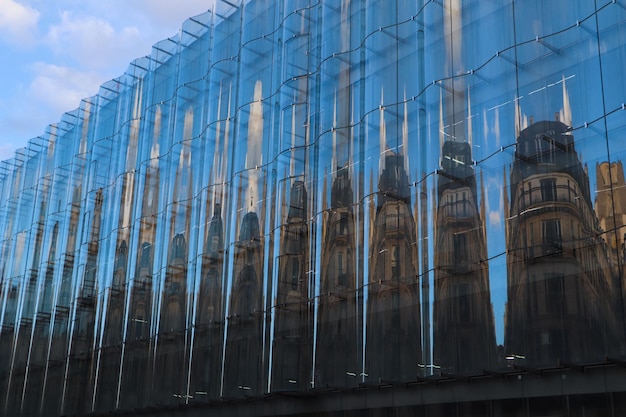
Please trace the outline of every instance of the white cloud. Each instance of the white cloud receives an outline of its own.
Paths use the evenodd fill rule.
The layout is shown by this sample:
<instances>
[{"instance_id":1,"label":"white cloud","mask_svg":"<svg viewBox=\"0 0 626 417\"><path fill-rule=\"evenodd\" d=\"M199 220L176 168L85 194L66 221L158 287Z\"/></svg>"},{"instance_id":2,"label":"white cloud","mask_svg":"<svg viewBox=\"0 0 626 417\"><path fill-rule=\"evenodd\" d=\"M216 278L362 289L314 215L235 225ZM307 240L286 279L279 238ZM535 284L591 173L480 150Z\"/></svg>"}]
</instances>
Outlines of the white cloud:
<instances>
[{"instance_id":1,"label":"white cloud","mask_svg":"<svg viewBox=\"0 0 626 417\"><path fill-rule=\"evenodd\" d=\"M139 13L145 16L147 20L156 26L166 25L173 27L175 31L188 18L206 11L215 3L211 0L180 0L176 1L166 0L137 0L131 3L132 7Z\"/></svg>"},{"instance_id":2,"label":"white cloud","mask_svg":"<svg viewBox=\"0 0 626 417\"><path fill-rule=\"evenodd\" d=\"M499 228L502 224L502 216L500 211L490 211L489 214L489 221L491 225L497 227L495 228Z\"/></svg>"},{"instance_id":3,"label":"white cloud","mask_svg":"<svg viewBox=\"0 0 626 417\"><path fill-rule=\"evenodd\" d=\"M82 71L73 68L42 63L36 63L33 67L35 75L28 89L27 94L37 102L60 114L78 107L80 103L81 99L96 94L99 86L103 81L100 74L96 72Z\"/></svg>"},{"instance_id":4,"label":"white cloud","mask_svg":"<svg viewBox=\"0 0 626 417\"><path fill-rule=\"evenodd\" d=\"M40 15L38 11L30 7L18 3L13 0L0 0L0 38L5 41L21 45L31 45L35 39L37 30L37 25Z\"/></svg>"},{"instance_id":5,"label":"white cloud","mask_svg":"<svg viewBox=\"0 0 626 417\"><path fill-rule=\"evenodd\" d=\"M46 42L55 53L61 56L68 57L82 66L88 68L97 68L102 74L107 70L115 69L121 74L130 60L138 56L148 54L151 43L143 39L139 30L133 26L127 26L117 30L106 20L90 16L77 15L67 11L61 13L61 22L51 25L46 36Z\"/></svg>"},{"instance_id":6,"label":"white cloud","mask_svg":"<svg viewBox=\"0 0 626 417\"><path fill-rule=\"evenodd\" d=\"M26 145L26 140L44 132L48 124L58 121L64 112L78 108L81 99L96 94L100 84L122 74L133 59L149 54L153 44L165 38L175 36L178 30L186 19L212 8L213 0L108 0L104 2L72 0L0 0L0 41L6 41L13 45L27 45L36 47L28 50L32 57L31 62L26 54L20 55L21 79L9 81L15 87L0 93L0 160L10 157L15 149Z\"/></svg>"},{"instance_id":7,"label":"white cloud","mask_svg":"<svg viewBox=\"0 0 626 417\"><path fill-rule=\"evenodd\" d=\"M81 99L96 94L102 81L101 76L94 72L84 72L72 68L42 63L36 63L31 68L33 75L31 82L27 87L18 90L15 95L5 100L0 100L0 126L6 127L0 131L0 161L13 156L15 149L26 146L26 141L31 138L44 133L47 125L59 121L64 112L71 111L79 106Z\"/></svg>"},{"instance_id":8,"label":"white cloud","mask_svg":"<svg viewBox=\"0 0 626 417\"><path fill-rule=\"evenodd\" d=\"M12 143L4 143L4 142L0 144L0 161L3 161L9 159L13 157L18 146Z\"/></svg>"}]
</instances>

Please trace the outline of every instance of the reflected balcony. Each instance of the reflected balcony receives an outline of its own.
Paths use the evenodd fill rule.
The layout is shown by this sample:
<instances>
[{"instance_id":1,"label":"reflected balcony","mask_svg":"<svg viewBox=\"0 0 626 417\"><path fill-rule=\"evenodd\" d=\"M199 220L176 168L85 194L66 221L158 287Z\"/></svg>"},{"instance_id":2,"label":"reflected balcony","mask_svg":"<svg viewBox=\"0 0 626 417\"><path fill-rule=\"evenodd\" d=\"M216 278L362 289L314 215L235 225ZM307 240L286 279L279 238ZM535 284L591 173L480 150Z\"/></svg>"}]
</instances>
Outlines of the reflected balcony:
<instances>
[{"instance_id":1,"label":"reflected balcony","mask_svg":"<svg viewBox=\"0 0 626 417\"><path fill-rule=\"evenodd\" d=\"M519 199L520 203L519 210L522 212L543 207L553 207L549 203L565 203L573 205L576 209L580 208L580 191L573 185L576 184L572 181L567 185L559 185L549 188L542 186L538 186L526 188L522 191Z\"/></svg>"}]
</instances>

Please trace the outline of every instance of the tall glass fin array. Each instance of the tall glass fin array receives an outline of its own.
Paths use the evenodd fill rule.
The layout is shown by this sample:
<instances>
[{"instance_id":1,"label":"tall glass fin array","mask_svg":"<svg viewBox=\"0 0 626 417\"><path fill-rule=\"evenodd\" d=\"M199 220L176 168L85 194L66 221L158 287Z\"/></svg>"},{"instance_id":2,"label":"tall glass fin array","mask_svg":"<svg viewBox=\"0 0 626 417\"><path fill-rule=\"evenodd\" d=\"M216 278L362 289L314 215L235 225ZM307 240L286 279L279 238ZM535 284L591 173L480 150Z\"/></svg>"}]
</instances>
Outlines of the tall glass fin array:
<instances>
[{"instance_id":1,"label":"tall glass fin array","mask_svg":"<svg viewBox=\"0 0 626 417\"><path fill-rule=\"evenodd\" d=\"M625 99L626 10L621 1L337 0L217 0L206 13L188 19L177 35L154 44L150 55L133 61L123 75L110 81L0 165L0 414L14 416L75 415L261 397L267 394L346 390L435 379L495 375L511 369L533 370L600 364L626 357L624 308L626 261Z\"/></svg>"}]
</instances>

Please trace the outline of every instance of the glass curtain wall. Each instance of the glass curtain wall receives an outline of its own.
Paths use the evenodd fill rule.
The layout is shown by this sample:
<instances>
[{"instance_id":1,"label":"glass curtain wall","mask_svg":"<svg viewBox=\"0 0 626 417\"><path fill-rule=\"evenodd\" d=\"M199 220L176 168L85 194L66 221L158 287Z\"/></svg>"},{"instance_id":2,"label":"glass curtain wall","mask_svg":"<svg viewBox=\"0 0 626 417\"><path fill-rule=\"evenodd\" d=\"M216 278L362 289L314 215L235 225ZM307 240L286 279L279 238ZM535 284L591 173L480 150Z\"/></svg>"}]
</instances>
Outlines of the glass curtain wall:
<instances>
[{"instance_id":1,"label":"glass curtain wall","mask_svg":"<svg viewBox=\"0 0 626 417\"><path fill-rule=\"evenodd\" d=\"M319 391L497 372L513 368L534 370L601 363L626 356L624 311L626 243L625 113L626 9L619 1L339 0L218 0L207 13L188 19L177 35L155 44L150 55L133 61L123 75L108 82L0 167L0 415L54 416L259 397L267 393Z\"/></svg>"}]
</instances>

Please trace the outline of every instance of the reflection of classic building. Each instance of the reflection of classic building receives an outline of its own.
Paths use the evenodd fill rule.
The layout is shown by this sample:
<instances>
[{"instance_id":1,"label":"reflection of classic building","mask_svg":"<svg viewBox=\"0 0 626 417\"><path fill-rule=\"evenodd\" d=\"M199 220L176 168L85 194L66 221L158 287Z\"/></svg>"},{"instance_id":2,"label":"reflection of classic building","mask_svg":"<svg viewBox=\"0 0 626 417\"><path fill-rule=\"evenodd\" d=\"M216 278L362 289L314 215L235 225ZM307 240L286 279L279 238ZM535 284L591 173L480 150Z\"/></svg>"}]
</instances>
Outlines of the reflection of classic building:
<instances>
[{"instance_id":1,"label":"reflection of classic building","mask_svg":"<svg viewBox=\"0 0 626 417\"><path fill-rule=\"evenodd\" d=\"M36 384L37 366L34 364L38 361L45 363L45 349L39 348L30 353L31 337L41 336L39 340L45 340L46 331L40 327L49 324L49 315L39 314L34 318L38 289L38 279L43 238L45 216L48 197L45 189L40 203L39 201L39 219L35 232L35 243L28 261L30 267L27 275L26 292L29 299L23 301L21 318L19 322L17 338L13 355L11 360L14 371L8 375L8 389L5 393L6 397L6 404L5 409L7 415L16 415L20 413L22 396L26 393L26 385L32 386Z\"/></svg>"},{"instance_id":2,"label":"reflection of classic building","mask_svg":"<svg viewBox=\"0 0 626 417\"><path fill-rule=\"evenodd\" d=\"M489 276L484 219L484 191L481 206L477 202L477 187L470 146L467 142L446 141L442 148L441 168L438 172L438 201L436 219L434 310L434 363L441 367L441 372L454 373L475 373L495 366L496 350L494 324L489 285Z\"/></svg>"},{"instance_id":3,"label":"reflection of classic building","mask_svg":"<svg viewBox=\"0 0 626 417\"><path fill-rule=\"evenodd\" d=\"M514 164L511 173L510 214L507 225L508 296L505 344L508 358L525 359L526 364L532 366L552 366L561 363L599 362L603 360L614 346L615 319L610 310L615 294L611 292L612 278L604 241L591 202L588 176L580 161L574 146L574 138L565 124L559 121L541 121L533 124L521 131L517 140Z\"/></svg>"},{"instance_id":4,"label":"reflection of classic building","mask_svg":"<svg viewBox=\"0 0 626 417\"><path fill-rule=\"evenodd\" d=\"M154 249L158 217L158 205L160 188L159 184L160 178L157 160L152 160L146 166L146 171L143 181L143 188L141 196L141 216L139 222L139 234L138 239L139 245L136 255L135 277L130 288L130 300L128 308L125 354L121 377L120 400L120 406L131 409L145 406L149 403L152 377L151 344L151 322L153 305ZM158 146L158 132L155 127L155 133L153 149Z\"/></svg>"},{"instance_id":5,"label":"reflection of classic building","mask_svg":"<svg viewBox=\"0 0 626 417\"><path fill-rule=\"evenodd\" d=\"M239 397L245 395L256 395L263 391L261 351L263 335L263 306L262 302L263 262L263 246L260 231L259 219L256 212L249 212L244 215L241 224L239 238L235 245L234 280L230 307L224 369L224 397Z\"/></svg>"},{"instance_id":6,"label":"reflection of classic building","mask_svg":"<svg viewBox=\"0 0 626 417\"><path fill-rule=\"evenodd\" d=\"M174 181L173 197L174 201L171 211L169 238L169 246L167 254L167 263L161 297L159 332L155 357L155 376L153 382L153 399L157 399L160 404L171 404L185 401L187 383L186 378L188 360L187 355L188 332L187 319L188 294L187 289L188 261L188 240L191 224L191 201L192 195L191 178L192 174L191 163L191 155L189 150L184 144L180 151L178 167ZM185 118L185 125L190 124L189 111Z\"/></svg>"},{"instance_id":7,"label":"reflection of classic building","mask_svg":"<svg viewBox=\"0 0 626 417\"><path fill-rule=\"evenodd\" d=\"M18 297L18 287L10 284L4 294L6 300L5 305L5 319L2 326L2 338L0 338L0 369L0 387L3 393L0 397L1 410L5 413L7 404L8 399L6 394L9 390L10 375L11 373L11 357L13 350L13 346L15 334L14 323Z\"/></svg>"},{"instance_id":8,"label":"reflection of classic building","mask_svg":"<svg viewBox=\"0 0 626 417\"><path fill-rule=\"evenodd\" d=\"M367 304L365 371L370 381L374 383L388 381L406 381L415 379L418 370L417 366L422 360L419 289L417 273L415 245L416 231L410 205L410 193L404 155L389 152L382 152L376 212L373 224L373 230Z\"/></svg>"},{"instance_id":9,"label":"reflection of classic building","mask_svg":"<svg viewBox=\"0 0 626 417\"><path fill-rule=\"evenodd\" d=\"M308 300L309 283L308 276L309 242L307 216L307 194L304 182L296 180L290 188L288 205L286 221L281 231L281 245L276 302L273 347L272 390L307 390L310 386L311 362L312 352L311 339L312 323Z\"/></svg>"},{"instance_id":10,"label":"reflection of classic building","mask_svg":"<svg viewBox=\"0 0 626 417\"><path fill-rule=\"evenodd\" d=\"M624 264L624 249L626 234L626 184L622 161L612 163L604 162L596 165L597 191L595 205L595 209L601 228L604 232L603 237L607 244L610 262L615 278L623 276ZM615 290L620 291L620 281L615 279Z\"/></svg>"},{"instance_id":11,"label":"reflection of classic building","mask_svg":"<svg viewBox=\"0 0 626 417\"><path fill-rule=\"evenodd\" d=\"M22 407L27 415L36 415L39 403L44 391L45 373L50 335L50 328L54 293L53 286L53 281L56 268L56 259L58 252L57 246L59 235L59 223L55 222L51 232L50 244L48 248L47 259L41 268L44 272L43 285L41 297L39 303L33 336L33 342L29 360L28 378Z\"/></svg>"},{"instance_id":12,"label":"reflection of classic building","mask_svg":"<svg viewBox=\"0 0 626 417\"><path fill-rule=\"evenodd\" d=\"M356 274L354 263L356 255L355 237L355 221L352 207L353 195L351 181L348 167L338 168L332 184L330 209L325 213L324 230L324 239L321 258L321 275L317 330L315 366L316 387L353 385L361 367L358 358L356 284ZM342 352L341 356L336 354Z\"/></svg>"},{"instance_id":13,"label":"reflection of classic building","mask_svg":"<svg viewBox=\"0 0 626 417\"><path fill-rule=\"evenodd\" d=\"M52 335L49 348L46 372L47 376L42 402L42 409L53 410L59 415L62 411L63 392L65 376L65 367L70 331L70 301L72 286L72 276L74 269L77 239L77 230L80 214L80 202L81 192L80 187L75 187L69 211L68 226L61 275L61 282L56 297L56 307L54 312Z\"/></svg>"},{"instance_id":14,"label":"reflection of classic building","mask_svg":"<svg viewBox=\"0 0 626 417\"><path fill-rule=\"evenodd\" d=\"M221 214L221 204L215 204L214 211L210 220L205 245L205 250L202 256L202 270L195 329L190 394L197 401L220 398L224 323L223 286L222 282L224 261L224 230Z\"/></svg>"},{"instance_id":15,"label":"reflection of classic building","mask_svg":"<svg viewBox=\"0 0 626 417\"><path fill-rule=\"evenodd\" d=\"M119 231L116 248L111 285L108 292L108 303L104 319L106 323L103 334L102 346L100 350L99 363L106 363L111 365L99 369L97 373L98 377L96 405L96 409L103 411L115 409L118 395L118 384L119 374L122 357L122 345L124 330L124 316L126 300L126 285L128 261L127 226L120 216ZM124 214L126 205L133 204L128 199L130 192L126 193L127 188L132 186L132 181L127 181L131 175L126 174L123 178L122 195L120 206L120 212Z\"/></svg>"},{"instance_id":16,"label":"reflection of classic building","mask_svg":"<svg viewBox=\"0 0 626 417\"><path fill-rule=\"evenodd\" d=\"M626 274L626 183L622 161L618 161L613 163L605 162L596 165L596 177L597 185L595 211L598 218L600 227L603 232L603 239L606 243L613 277L611 290L614 295L611 300L611 311L620 311L623 298L626 294L626 290L624 278ZM614 354L618 351L621 356L626 352L626 346L623 336L619 336L619 346L610 351ZM616 319L618 327L623 330L624 318L617 315Z\"/></svg>"},{"instance_id":17,"label":"reflection of classic building","mask_svg":"<svg viewBox=\"0 0 626 417\"><path fill-rule=\"evenodd\" d=\"M244 209L244 214L240 221L238 238L234 245L233 279L230 300L224 367L224 386L223 395L230 398L262 394L265 388L263 365L265 363L262 351L264 334L264 290L263 285L264 249L261 225L263 216L261 200L266 194L266 184L258 167L262 166L263 114L262 91L262 83L259 79L255 84L248 125L245 172L241 179L239 197L236 206Z\"/></svg>"},{"instance_id":18,"label":"reflection of classic building","mask_svg":"<svg viewBox=\"0 0 626 417\"><path fill-rule=\"evenodd\" d=\"M90 237L88 243L87 256L82 284L78 290L78 296L75 301L75 313L65 380L64 410L66 414L79 414L88 412L91 408L90 402L85 400L94 387L94 378L93 367L95 358L94 343L94 334L96 313L97 277L101 222L103 199L103 193L100 189L96 194L91 223Z\"/></svg>"}]
</instances>

